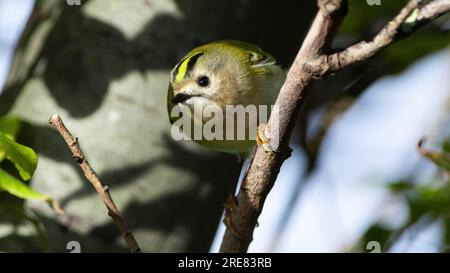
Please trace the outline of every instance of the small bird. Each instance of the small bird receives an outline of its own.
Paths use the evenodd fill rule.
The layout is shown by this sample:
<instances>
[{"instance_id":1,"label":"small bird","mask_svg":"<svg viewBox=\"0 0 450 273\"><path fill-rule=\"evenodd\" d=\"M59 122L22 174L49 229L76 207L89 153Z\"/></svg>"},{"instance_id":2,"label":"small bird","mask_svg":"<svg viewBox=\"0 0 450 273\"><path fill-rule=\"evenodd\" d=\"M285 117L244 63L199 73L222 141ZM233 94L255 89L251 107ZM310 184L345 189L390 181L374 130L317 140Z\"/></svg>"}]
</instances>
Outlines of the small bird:
<instances>
[{"instance_id":1,"label":"small bird","mask_svg":"<svg viewBox=\"0 0 450 273\"><path fill-rule=\"evenodd\" d=\"M282 84L286 76L284 70L276 64L275 58L254 45L241 41L224 40L214 42L195 48L184 57L180 61L171 72L167 101L170 122L175 125L175 120L171 115L172 109L177 105L187 106L191 113L190 121L203 125L211 119L200 114L207 106L214 106L226 112L227 106L235 106L240 105L245 106L254 105L259 113L260 106L266 106L269 114L271 107L275 102ZM237 154L240 173L243 161L255 144L255 140L260 140L259 130L256 130L256 137L250 136L249 119L245 123L245 139L238 139L234 133L234 138L212 139L208 140L204 138L196 139L190 133L189 138L204 146L215 150ZM238 182L239 174L225 204L226 212L224 221L228 228L234 229L229 215L237 201L234 196ZM234 125L233 130L237 133L237 117L233 112ZM226 122L222 121L224 136L230 129L225 126ZM225 119L231 116L225 112L222 116Z\"/></svg>"},{"instance_id":2,"label":"small bird","mask_svg":"<svg viewBox=\"0 0 450 273\"><path fill-rule=\"evenodd\" d=\"M174 124L174 119L171 115L172 108L177 105L185 105L194 112L193 118L203 124L210 119L204 116L195 116L208 106L216 106L225 111L227 105L232 106L241 105L245 107L253 104L259 112L260 106L267 106L270 114L270 108L274 104L281 86L286 76L284 70L276 64L275 58L254 45L241 41L223 40L210 43L196 48L189 52L171 71L167 102L170 121ZM230 140L226 138L208 140L190 138L198 143L214 150L236 154L241 158L245 158L255 144L256 137L249 135L249 121L245 122L246 138L242 139L234 138ZM223 134L226 135L227 129L224 120ZM222 117L227 118L227 112ZM193 111L200 108L198 112ZM236 129L237 122L234 123Z\"/></svg>"}]
</instances>

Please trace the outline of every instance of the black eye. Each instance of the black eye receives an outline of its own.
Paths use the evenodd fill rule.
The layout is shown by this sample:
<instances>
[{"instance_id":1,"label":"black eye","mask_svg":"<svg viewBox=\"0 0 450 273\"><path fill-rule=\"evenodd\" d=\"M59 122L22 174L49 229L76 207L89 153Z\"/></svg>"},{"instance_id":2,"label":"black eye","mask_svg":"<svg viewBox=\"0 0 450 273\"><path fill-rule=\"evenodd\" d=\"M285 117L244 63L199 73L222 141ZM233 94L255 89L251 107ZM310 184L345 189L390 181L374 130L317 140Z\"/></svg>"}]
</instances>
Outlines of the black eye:
<instances>
[{"instance_id":1,"label":"black eye","mask_svg":"<svg viewBox=\"0 0 450 273\"><path fill-rule=\"evenodd\" d=\"M208 85L209 87L210 81L209 77L205 76L202 76L197 79L197 84L202 87L207 87Z\"/></svg>"}]
</instances>

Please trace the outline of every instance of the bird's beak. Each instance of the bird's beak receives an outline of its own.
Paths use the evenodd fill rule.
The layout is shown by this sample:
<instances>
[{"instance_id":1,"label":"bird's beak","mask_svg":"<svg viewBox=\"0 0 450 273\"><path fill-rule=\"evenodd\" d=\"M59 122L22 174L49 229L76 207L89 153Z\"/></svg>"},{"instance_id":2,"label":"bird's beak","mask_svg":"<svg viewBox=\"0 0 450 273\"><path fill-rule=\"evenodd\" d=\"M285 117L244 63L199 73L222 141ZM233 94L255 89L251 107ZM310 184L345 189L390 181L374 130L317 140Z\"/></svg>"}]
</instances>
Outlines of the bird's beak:
<instances>
[{"instance_id":1,"label":"bird's beak","mask_svg":"<svg viewBox=\"0 0 450 273\"><path fill-rule=\"evenodd\" d=\"M174 104L180 103L184 102L193 96L194 95L192 95L185 93L181 92L179 93L178 93L172 98L171 103Z\"/></svg>"},{"instance_id":2,"label":"bird's beak","mask_svg":"<svg viewBox=\"0 0 450 273\"><path fill-rule=\"evenodd\" d=\"M182 103L189 99L190 98L195 97L199 97L203 95L197 94L188 94L183 92L179 92L181 93L178 93L172 98L171 103L173 104Z\"/></svg>"}]
</instances>

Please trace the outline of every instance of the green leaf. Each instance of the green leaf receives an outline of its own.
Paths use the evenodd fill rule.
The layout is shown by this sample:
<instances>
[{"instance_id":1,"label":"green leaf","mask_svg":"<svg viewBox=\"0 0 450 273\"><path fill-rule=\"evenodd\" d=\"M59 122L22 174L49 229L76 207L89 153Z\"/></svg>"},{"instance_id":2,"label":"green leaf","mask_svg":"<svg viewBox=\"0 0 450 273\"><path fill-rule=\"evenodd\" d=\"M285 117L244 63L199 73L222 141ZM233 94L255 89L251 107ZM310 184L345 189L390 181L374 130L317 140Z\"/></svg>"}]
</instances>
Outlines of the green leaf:
<instances>
[{"instance_id":1,"label":"green leaf","mask_svg":"<svg viewBox=\"0 0 450 273\"><path fill-rule=\"evenodd\" d=\"M450 206L450 190L449 186L445 187L422 186L418 188L419 197L419 201L423 203L423 206L427 208L427 210L432 211L438 213L442 213L448 211Z\"/></svg>"},{"instance_id":2,"label":"green leaf","mask_svg":"<svg viewBox=\"0 0 450 273\"><path fill-rule=\"evenodd\" d=\"M15 140L20 129L20 124L21 122L19 118L10 116L3 116L1 117L0 118L0 133L3 133L12 139Z\"/></svg>"},{"instance_id":3,"label":"green leaf","mask_svg":"<svg viewBox=\"0 0 450 273\"><path fill-rule=\"evenodd\" d=\"M4 117L0 117L0 133L4 133L7 136L13 140L15 140L20 129L20 119L16 117L6 116L2 116ZM0 163L4 158L4 154L0 152Z\"/></svg>"},{"instance_id":4,"label":"green leaf","mask_svg":"<svg viewBox=\"0 0 450 273\"><path fill-rule=\"evenodd\" d=\"M416 24L419 13L419 9L417 7L405 21L403 25L402 24L402 29L405 31L411 31L412 29Z\"/></svg>"},{"instance_id":5,"label":"green leaf","mask_svg":"<svg viewBox=\"0 0 450 273\"><path fill-rule=\"evenodd\" d=\"M33 190L21 181L4 171L5 170L0 169L0 190L4 190L17 197L24 199L33 199L48 200L49 197Z\"/></svg>"},{"instance_id":6,"label":"green leaf","mask_svg":"<svg viewBox=\"0 0 450 273\"><path fill-rule=\"evenodd\" d=\"M447 153L450 153L450 139L447 139L443 142L442 147L443 151Z\"/></svg>"},{"instance_id":7,"label":"green leaf","mask_svg":"<svg viewBox=\"0 0 450 273\"><path fill-rule=\"evenodd\" d=\"M448 171L450 171L450 154L443 152L431 151L421 148L421 154L429 159L435 164L439 167L440 167Z\"/></svg>"},{"instance_id":8,"label":"green leaf","mask_svg":"<svg viewBox=\"0 0 450 273\"><path fill-rule=\"evenodd\" d=\"M33 174L37 165L37 156L35 152L30 148L23 145L17 143L10 138L4 133L0 133L0 157L4 156L13 163L18 170L21 177L25 180L29 180Z\"/></svg>"},{"instance_id":9,"label":"green leaf","mask_svg":"<svg viewBox=\"0 0 450 273\"><path fill-rule=\"evenodd\" d=\"M40 193L32 189L21 181L4 171L5 170L0 169L0 190L3 190L13 195L22 199L30 200L34 199L35 200L42 200L48 203L56 213L62 213L62 210L58 204L50 197L46 195Z\"/></svg>"},{"instance_id":10,"label":"green leaf","mask_svg":"<svg viewBox=\"0 0 450 273\"><path fill-rule=\"evenodd\" d=\"M408 181L395 181L397 182L390 183L388 186L393 193L402 193L409 190L413 189L414 185L410 182Z\"/></svg>"},{"instance_id":11,"label":"green leaf","mask_svg":"<svg viewBox=\"0 0 450 273\"><path fill-rule=\"evenodd\" d=\"M369 242L374 241L379 243L382 249L383 250L384 250L390 237L392 236L395 231L382 226L378 224L374 224L374 225L368 228L362 238L363 249L367 251L366 246L367 246Z\"/></svg>"}]
</instances>

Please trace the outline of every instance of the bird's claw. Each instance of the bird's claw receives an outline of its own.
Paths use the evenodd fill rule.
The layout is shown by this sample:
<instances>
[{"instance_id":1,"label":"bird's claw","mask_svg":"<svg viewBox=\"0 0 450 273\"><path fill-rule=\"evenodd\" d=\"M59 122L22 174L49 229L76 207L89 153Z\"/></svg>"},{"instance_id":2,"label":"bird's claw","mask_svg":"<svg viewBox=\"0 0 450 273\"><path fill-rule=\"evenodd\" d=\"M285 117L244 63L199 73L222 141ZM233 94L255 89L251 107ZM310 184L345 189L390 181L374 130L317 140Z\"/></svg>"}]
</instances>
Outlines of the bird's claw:
<instances>
[{"instance_id":1,"label":"bird's claw","mask_svg":"<svg viewBox=\"0 0 450 273\"><path fill-rule=\"evenodd\" d=\"M224 208L227 210L233 211L234 208L237 204L237 200L235 196L234 197L233 193L230 193L228 196L226 201L224 205Z\"/></svg>"},{"instance_id":2,"label":"bird's claw","mask_svg":"<svg viewBox=\"0 0 450 273\"><path fill-rule=\"evenodd\" d=\"M258 146L259 146L267 153L271 155L273 155L277 153L278 151L272 148L270 144L270 142L266 137L264 132L266 127L266 124L262 123L258 126L257 130L256 141Z\"/></svg>"},{"instance_id":3,"label":"bird's claw","mask_svg":"<svg viewBox=\"0 0 450 273\"><path fill-rule=\"evenodd\" d=\"M235 226L233 225L232 220L232 213L237 205L238 203L236 198L233 193L230 193L224 205L225 211L225 216L223 221L225 225L227 228L228 229L234 233L237 234L237 231Z\"/></svg>"}]
</instances>

